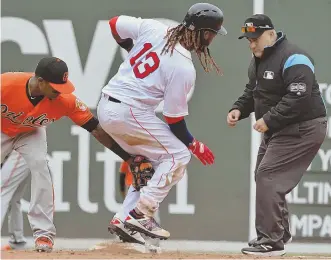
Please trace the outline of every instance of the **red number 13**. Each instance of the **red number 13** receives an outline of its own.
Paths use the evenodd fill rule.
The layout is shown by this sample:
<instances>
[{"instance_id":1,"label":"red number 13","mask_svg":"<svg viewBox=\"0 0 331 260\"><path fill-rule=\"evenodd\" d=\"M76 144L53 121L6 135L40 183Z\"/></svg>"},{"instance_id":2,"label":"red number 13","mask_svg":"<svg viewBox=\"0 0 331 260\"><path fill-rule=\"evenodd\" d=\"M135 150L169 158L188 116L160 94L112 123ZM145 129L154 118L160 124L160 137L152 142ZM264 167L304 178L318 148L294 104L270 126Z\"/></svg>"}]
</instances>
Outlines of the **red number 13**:
<instances>
[{"instance_id":1,"label":"red number 13","mask_svg":"<svg viewBox=\"0 0 331 260\"><path fill-rule=\"evenodd\" d=\"M159 57L158 57L156 52L151 52L149 53L145 56L143 70L139 71L138 67L142 64L143 64L143 61L139 61L137 64L136 62L142 55L152 48L152 47L151 43L145 43L142 50L136 55L134 56L130 59L130 63L133 68L134 73L137 78L142 79L146 77L156 70L159 66L160 62ZM153 61L153 65L150 65L150 64L146 62L150 57Z\"/></svg>"}]
</instances>

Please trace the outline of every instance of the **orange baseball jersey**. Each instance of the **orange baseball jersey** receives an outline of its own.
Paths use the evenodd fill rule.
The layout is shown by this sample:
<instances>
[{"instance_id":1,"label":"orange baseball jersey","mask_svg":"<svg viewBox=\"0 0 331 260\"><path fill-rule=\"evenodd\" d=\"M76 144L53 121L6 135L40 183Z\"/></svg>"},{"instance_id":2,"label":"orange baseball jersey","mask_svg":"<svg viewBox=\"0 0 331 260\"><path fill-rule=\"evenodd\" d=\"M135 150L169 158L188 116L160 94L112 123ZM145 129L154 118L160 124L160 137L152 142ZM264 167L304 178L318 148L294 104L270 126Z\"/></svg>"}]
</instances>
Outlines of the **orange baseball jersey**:
<instances>
[{"instance_id":1,"label":"orange baseball jersey","mask_svg":"<svg viewBox=\"0 0 331 260\"><path fill-rule=\"evenodd\" d=\"M123 161L120 166L120 170L119 171L120 173L124 173L125 175L125 182L126 186L130 186L132 184L133 178L132 173L130 169L129 164Z\"/></svg>"},{"instance_id":2,"label":"orange baseball jersey","mask_svg":"<svg viewBox=\"0 0 331 260\"><path fill-rule=\"evenodd\" d=\"M28 80L34 75L33 73L15 72L11 72L7 73L1 74L1 131L7 135L13 137L21 133L28 132L33 130L38 127L44 127L65 116L67 116L77 125L81 126L88 122L93 116L93 115L86 105L73 94L61 94L55 99L51 100L45 97L35 106L30 102L27 89Z\"/></svg>"}]
</instances>

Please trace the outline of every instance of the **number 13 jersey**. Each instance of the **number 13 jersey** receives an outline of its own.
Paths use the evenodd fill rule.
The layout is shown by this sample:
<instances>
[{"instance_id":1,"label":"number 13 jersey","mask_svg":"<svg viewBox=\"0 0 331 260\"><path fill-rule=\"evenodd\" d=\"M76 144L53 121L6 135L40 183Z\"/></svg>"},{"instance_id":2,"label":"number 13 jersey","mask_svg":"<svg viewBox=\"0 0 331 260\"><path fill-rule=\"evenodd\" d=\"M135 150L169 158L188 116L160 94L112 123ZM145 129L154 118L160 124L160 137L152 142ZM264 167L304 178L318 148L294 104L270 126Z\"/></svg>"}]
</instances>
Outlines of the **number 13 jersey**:
<instances>
[{"instance_id":1,"label":"number 13 jersey","mask_svg":"<svg viewBox=\"0 0 331 260\"><path fill-rule=\"evenodd\" d=\"M149 110L155 110L159 103L164 100L163 115L170 117L188 116L187 95L195 84L196 72L192 60L191 53L178 43L176 46L171 57L170 52L161 55L162 50L166 43L165 37L168 29L168 27L162 23L151 19L143 19L126 16L119 16L115 24L111 24L113 33L115 31L123 39L131 38L134 42L134 46L122 64L121 64L117 73L108 83L103 89L102 92L132 107Z\"/></svg>"}]
</instances>

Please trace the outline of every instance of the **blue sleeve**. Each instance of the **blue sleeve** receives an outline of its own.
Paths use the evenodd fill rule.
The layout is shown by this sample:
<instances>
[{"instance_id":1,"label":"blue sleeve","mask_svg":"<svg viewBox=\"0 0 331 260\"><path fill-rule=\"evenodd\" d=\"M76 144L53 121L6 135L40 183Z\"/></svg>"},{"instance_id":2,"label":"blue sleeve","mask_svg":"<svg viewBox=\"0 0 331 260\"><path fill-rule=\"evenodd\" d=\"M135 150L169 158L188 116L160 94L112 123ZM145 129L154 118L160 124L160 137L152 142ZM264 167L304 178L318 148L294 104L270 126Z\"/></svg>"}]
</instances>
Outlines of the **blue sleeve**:
<instances>
[{"instance_id":1,"label":"blue sleeve","mask_svg":"<svg viewBox=\"0 0 331 260\"><path fill-rule=\"evenodd\" d=\"M287 59L284 65L283 70L283 74L284 76L284 72L291 67L295 66L296 65L301 65L308 66L311 70L313 74L314 72L314 66L312 62L306 55L302 54L294 54L287 58Z\"/></svg>"},{"instance_id":2,"label":"blue sleeve","mask_svg":"<svg viewBox=\"0 0 331 260\"><path fill-rule=\"evenodd\" d=\"M187 128L185 120L184 119L180 121L172 124L169 124L170 129L174 135L188 147L190 143L192 143L194 139Z\"/></svg>"}]
</instances>

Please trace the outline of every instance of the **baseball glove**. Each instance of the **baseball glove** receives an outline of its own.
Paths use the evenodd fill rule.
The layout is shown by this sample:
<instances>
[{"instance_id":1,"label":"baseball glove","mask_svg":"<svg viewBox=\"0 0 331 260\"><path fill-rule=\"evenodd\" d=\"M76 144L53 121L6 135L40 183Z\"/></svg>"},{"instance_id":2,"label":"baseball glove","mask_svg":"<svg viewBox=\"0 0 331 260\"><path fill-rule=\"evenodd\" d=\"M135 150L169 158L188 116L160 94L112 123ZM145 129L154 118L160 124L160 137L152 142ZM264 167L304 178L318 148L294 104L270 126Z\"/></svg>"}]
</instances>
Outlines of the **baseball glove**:
<instances>
[{"instance_id":1,"label":"baseball glove","mask_svg":"<svg viewBox=\"0 0 331 260\"><path fill-rule=\"evenodd\" d=\"M138 191L143 187L147 185L147 183L152 177L155 171L150 161L143 156L138 155L134 157L132 162L130 165L130 169L132 173L133 177L133 182L132 184L134 188Z\"/></svg>"}]
</instances>

